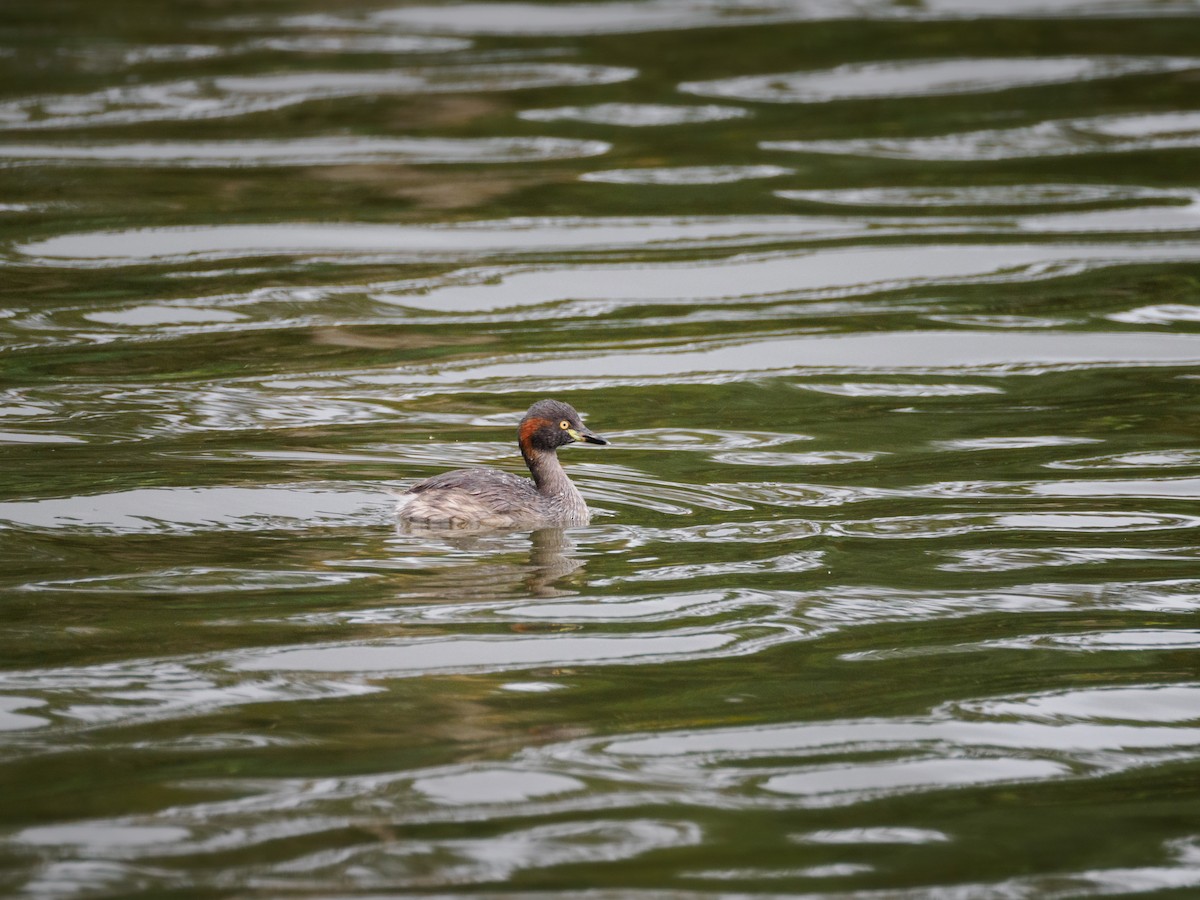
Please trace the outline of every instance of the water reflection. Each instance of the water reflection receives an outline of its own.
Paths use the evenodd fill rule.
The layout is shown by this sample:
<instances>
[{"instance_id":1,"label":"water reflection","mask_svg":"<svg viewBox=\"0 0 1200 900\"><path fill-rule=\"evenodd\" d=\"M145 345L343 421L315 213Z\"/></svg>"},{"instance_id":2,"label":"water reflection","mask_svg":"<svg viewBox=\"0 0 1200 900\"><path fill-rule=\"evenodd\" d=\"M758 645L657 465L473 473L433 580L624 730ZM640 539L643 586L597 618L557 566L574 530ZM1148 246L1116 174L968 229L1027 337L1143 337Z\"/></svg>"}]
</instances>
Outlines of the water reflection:
<instances>
[{"instance_id":1,"label":"water reflection","mask_svg":"<svg viewBox=\"0 0 1200 900\"><path fill-rule=\"evenodd\" d=\"M1187 304L1172 304L1168 303L1140 307L1126 311L1108 314L1108 318L1113 321L1134 324L1162 325L1167 326L1179 323L1187 323L1200 322L1200 306Z\"/></svg>"},{"instance_id":2,"label":"water reflection","mask_svg":"<svg viewBox=\"0 0 1200 900\"><path fill-rule=\"evenodd\" d=\"M215 142L171 142L115 144L0 144L0 158L23 164L80 161L98 165L196 167L338 165L384 163L418 165L477 163L508 163L589 157L606 153L611 145L601 141L580 141L550 138L490 138L468 139L428 138L400 138L390 139L357 137Z\"/></svg>"},{"instance_id":3,"label":"water reflection","mask_svg":"<svg viewBox=\"0 0 1200 900\"><path fill-rule=\"evenodd\" d=\"M737 107L712 105L694 106L651 104L626 104L608 103L589 106L581 106L523 110L518 114L518 118L541 122L576 121L592 124L637 127L695 124L749 117L751 111Z\"/></svg>"},{"instance_id":4,"label":"water reflection","mask_svg":"<svg viewBox=\"0 0 1200 900\"><path fill-rule=\"evenodd\" d=\"M843 248L795 254L745 255L703 264L649 263L600 266L579 262L575 266L470 270L408 286L408 290L379 291L377 298L408 307L449 312L498 309L554 303L598 301L627 304L729 302L736 298L781 299L799 297L816 298L845 289L881 290L961 279L997 281L1057 276L1067 269L1086 269L1141 259L1190 259L1200 255L1194 244L1135 246L1064 244L1045 245L1007 244L989 246L942 244L935 246L919 245ZM61 253L65 245L85 241L85 237L60 239L27 251ZM829 223L810 237L848 237L846 231ZM1186 225L1197 228L1200 219L1193 216ZM569 271L579 280L567 279Z\"/></svg>"},{"instance_id":5,"label":"water reflection","mask_svg":"<svg viewBox=\"0 0 1200 900\"><path fill-rule=\"evenodd\" d=\"M585 173L579 177L581 181L589 182L619 184L666 185L726 184L755 179L777 177L789 174L794 170L779 166L759 165L755 166L710 166L605 170Z\"/></svg>"},{"instance_id":6,"label":"water reflection","mask_svg":"<svg viewBox=\"0 0 1200 900\"><path fill-rule=\"evenodd\" d=\"M481 4L466 3L437 6L411 6L378 12L372 17L380 23L408 28L421 32L490 35L564 35L630 33L662 30L704 28L853 18L915 19L919 20L990 17L1187 16L1197 11L1195 0L1060 0L1049 5L1037 0L928 0L916 6L903 0L858 0L851 9L838 0L756 0L750 3L732 0L650 0L646 2L562 3L553 6L513 2Z\"/></svg>"},{"instance_id":7,"label":"water reflection","mask_svg":"<svg viewBox=\"0 0 1200 900\"><path fill-rule=\"evenodd\" d=\"M277 675L249 676L213 671L210 659L142 659L126 663L6 672L0 679L6 707L21 713L4 712L7 729L21 741L4 747L5 756L18 749L21 757L56 752L65 736L93 728L128 727L150 722L164 722L203 716L224 708L257 703L277 703L331 697L347 698L375 692L378 688L348 679L286 678Z\"/></svg>"},{"instance_id":8,"label":"water reflection","mask_svg":"<svg viewBox=\"0 0 1200 900\"><path fill-rule=\"evenodd\" d=\"M1189 190L1155 188L1131 185L1107 185L1056 183L1052 184L1019 184L999 186L969 186L904 187L786 190L775 192L778 197L814 203L856 207L884 207L944 209L958 207L990 208L1005 207L1052 207L1073 205L1143 203L1191 202L1196 196Z\"/></svg>"},{"instance_id":9,"label":"water reflection","mask_svg":"<svg viewBox=\"0 0 1200 900\"><path fill-rule=\"evenodd\" d=\"M664 636L613 637L561 636L532 636L468 639L393 641L386 644L346 643L324 646L274 649L245 655L231 662L236 672L274 672L347 673L375 677L416 676L447 672L501 671L547 666L569 666L622 663L631 664L661 663L673 657L692 658L724 650L737 639L734 635L713 632L680 633Z\"/></svg>"},{"instance_id":10,"label":"water reflection","mask_svg":"<svg viewBox=\"0 0 1200 900\"><path fill-rule=\"evenodd\" d=\"M87 72L114 72L137 66L166 65L265 53L317 55L366 54L439 54L470 49L472 42L462 38L424 36L353 33L355 22L330 18L324 34L278 34L250 39L233 44L199 43L180 44L100 45L82 47L58 48L54 56L57 65L75 66ZM264 20L256 24L246 23L246 29L278 31L289 31L288 22ZM351 31L341 35L336 31Z\"/></svg>"},{"instance_id":11,"label":"water reflection","mask_svg":"<svg viewBox=\"0 0 1200 900\"><path fill-rule=\"evenodd\" d=\"M43 701L33 698L17 696L1 696L0 701L0 732L9 731L22 731L39 728L48 724L46 719L39 716L27 713L21 710L35 709L43 705Z\"/></svg>"},{"instance_id":12,"label":"water reflection","mask_svg":"<svg viewBox=\"0 0 1200 900\"><path fill-rule=\"evenodd\" d=\"M579 376L581 356L555 354L518 363L483 361L460 367L421 372L407 371L382 378L404 390L445 390L450 386L489 383L502 390L517 390L533 376L548 390L640 384L668 378L674 382L720 383L732 373L769 372L779 375L820 371L911 371L927 373L950 370L966 373L1021 369L1028 372L1131 365L1190 365L1200 360L1200 336L1133 333L994 333L948 332L900 332L884 335L841 335L755 341L674 352L588 354L592 368L609 373L603 376Z\"/></svg>"},{"instance_id":13,"label":"water reflection","mask_svg":"<svg viewBox=\"0 0 1200 900\"><path fill-rule=\"evenodd\" d=\"M1120 690L1116 696L1143 698L1145 714L1122 705L1126 717L1117 723L1091 714L1106 692L1088 689L1020 698L1000 698L944 706L927 716L834 721L776 727L716 729L630 737L547 748L537 756L570 762L574 771L586 764L603 771L617 764L635 767L645 775L683 783L691 770L703 770L715 790L726 790L739 781L757 782L766 793L758 802L773 803L772 794L782 794L801 804L860 803L889 793L938 790L984 781L1047 780L1108 775L1130 767L1165 762L1172 752L1200 745L1194 716L1162 715L1163 701L1177 711L1180 693L1195 693L1195 686L1145 686ZM862 762L830 765L818 760L828 746L855 747ZM1052 725L1045 722L1042 710L1048 698L1062 711ZM884 751L898 757L895 761L880 762L870 756ZM796 758L789 771L780 771L787 756ZM757 758L765 761L762 770L752 764Z\"/></svg>"},{"instance_id":14,"label":"water reflection","mask_svg":"<svg viewBox=\"0 0 1200 900\"><path fill-rule=\"evenodd\" d=\"M1174 766L1197 755L1196 685L1147 683L1119 688L1082 689L974 699L943 705L924 715L822 720L799 724L707 728L549 742L503 760L321 779L258 779L254 783L208 780L206 789L236 788L237 796L182 804L155 813L30 827L9 836L6 849L33 870L35 882L60 878L76 860L104 864L122 879L127 866L140 866L147 885L169 885L173 876L144 865L157 860L201 856L225 871L231 853L270 843L276 851L261 862L236 862L241 879L285 888L349 882L363 888L414 887L507 878L520 868L574 861L626 859L658 849L696 845L704 833L694 824L611 814L675 800L736 814L750 826L756 814L785 809L860 808L892 795L920 795L931 805L937 796L989 784L1038 785L1043 792L1056 782L1110 779L1128 770ZM898 824L806 829L783 837L793 847L808 847L817 870L844 865L836 855L854 847L884 859L892 846L961 853L955 832ZM1177 862L1141 872L1115 869L1063 875L1071 885L1198 883L1192 837L1172 845ZM488 822L488 838L411 838L396 829L435 823ZM349 837L335 855L311 849L335 832ZM811 866L781 870L782 877L815 878ZM832 747L855 749L834 765L825 760ZM72 895L83 885L64 877L61 885ZM1028 889L1050 883L1031 875L1023 881Z\"/></svg>"},{"instance_id":15,"label":"water reflection","mask_svg":"<svg viewBox=\"0 0 1200 900\"><path fill-rule=\"evenodd\" d=\"M389 545L401 567L414 564L413 554L418 552L437 559L443 546L472 557L474 561L465 577L452 569L427 579L421 589L426 596L445 597L448 602L465 595L480 599L504 596L515 593L532 597L550 597L572 592L558 583L585 569L586 560L576 555L576 546L563 528L543 528L527 534L523 532L508 533L485 529L460 528L446 529L403 523L397 525L398 538ZM519 563L500 558L501 552L522 549L527 541L529 550L527 561ZM369 616L371 621L380 621L379 612ZM352 615L347 621L364 621Z\"/></svg>"},{"instance_id":16,"label":"water reflection","mask_svg":"<svg viewBox=\"0 0 1200 900\"><path fill-rule=\"evenodd\" d=\"M212 529L228 529L252 531L325 527L361 527L386 521L386 500L379 492L346 490L341 486L328 490L299 485L274 487L249 487L145 488L108 494L36 500L0 502L0 529L46 530L119 534L146 533L187 533Z\"/></svg>"},{"instance_id":17,"label":"water reflection","mask_svg":"<svg viewBox=\"0 0 1200 900\"><path fill-rule=\"evenodd\" d=\"M203 228L165 228L62 236L22 245L21 252L42 261L103 262L117 263L178 262L188 258L228 258L280 254L354 254L384 260L427 259L431 253L450 258L485 257L501 253L561 251L604 251L651 244L666 250L673 247L737 246L771 239L847 236L864 231L865 223L783 216L775 217L683 217L598 219L576 218L519 219L423 226L375 226L358 224L222 226Z\"/></svg>"},{"instance_id":18,"label":"water reflection","mask_svg":"<svg viewBox=\"0 0 1200 900\"><path fill-rule=\"evenodd\" d=\"M682 92L717 98L776 103L809 103L853 99L989 92L1038 85L1074 82L1139 74L1182 71L1200 67L1200 58L1110 56L1102 57L1019 58L1009 59L944 59L897 62L848 64L825 71L749 76L706 82L690 82L679 85Z\"/></svg>"},{"instance_id":19,"label":"water reflection","mask_svg":"<svg viewBox=\"0 0 1200 900\"><path fill-rule=\"evenodd\" d=\"M379 824L364 823L352 844L336 854L318 853L294 855L276 867L243 867L239 881L289 891L308 885L335 891L346 887L345 869L356 873L349 881L355 889L366 890L402 886L421 889L449 883L464 885L500 881L525 872L560 866L627 861L658 850L691 846L700 842L700 830L689 823L642 819L608 822L550 824L512 831L500 837L487 839L451 838L413 841ZM115 846L84 825L63 836L74 836L80 855L120 854L123 849L127 860L149 852L173 857L185 852L230 853L233 848L221 841L192 834L199 829L177 831L121 825L111 830L118 842ZM82 890L118 885L130 877L134 866L115 861L104 866L47 865L41 876L29 886L36 892L52 892L71 897ZM147 887L184 886L167 868L143 867L138 882ZM25 845L33 848L58 836L56 830L33 831ZM308 830L308 837L343 831L331 820ZM252 846L269 838L257 828L244 834ZM292 845L304 832L275 834L275 838ZM191 884L210 884L207 877ZM128 845L119 844L120 835L128 839Z\"/></svg>"},{"instance_id":20,"label":"water reflection","mask_svg":"<svg viewBox=\"0 0 1200 900\"><path fill-rule=\"evenodd\" d=\"M944 832L928 829L880 826L874 827L843 829L824 829L793 836L793 840L799 843L830 844L836 845L845 844L851 845L870 844L918 844L949 842L952 837Z\"/></svg>"},{"instance_id":21,"label":"water reflection","mask_svg":"<svg viewBox=\"0 0 1200 900\"><path fill-rule=\"evenodd\" d=\"M1052 462L1046 464L1048 468L1069 469L1112 469L1116 470L1146 468L1146 469L1200 467L1200 450L1188 448L1151 450Z\"/></svg>"},{"instance_id":22,"label":"water reflection","mask_svg":"<svg viewBox=\"0 0 1200 900\"><path fill-rule=\"evenodd\" d=\"M1200 113L1188 112L1140 113L1047 121L1032 126L974 131L927 138L866 138L845 140L769 141L759 143L762 149L810 153L850 154L906 159L978 161L1094 153L1115 153L1194 148L1200 145Z\"/></svg>"},{"instance_id":23,"label":"water reflection","mask_svg":"<svg viewBox=\"0 0 1200 900\"><path fill-rule=\"evenodd\" d=\"M4 885L26 897L224 894L569 893L583 883L614 896L1047 897L1200 888L1200 838L1189 824L1200 751L1197 683L1200 456L1194 437L1200 214L1194 180L1197 0L855 0L647 0L639 3L347 5L319 14L287 2L243 10L73 18L18 0L20 46L0 47L7 92L0 104L0 333L10 385L0 392L0 783ZM597 516L589 527L536 533L397 530L392 492L434 471L474 463L512 467L512 412L557 393L624 427L616 462L566 460Z\"/></svg>"},{"instance_id":24,"label":"water reflection","mask_svg":"<svg viewBox=\"0 0 1200 900\"><path fill-rule=\"evenodd\" d=\"M192 80L113 87L87 94L33 97L0 102L0 129L43 129L127 125L150 122L177 122L245 115L277 110L319 99L469 92L525 90L536 88L609 84L635 78L634 69L561 63L498 63L494 64L356 72L323 71L319 72L217 77L208 81Z\"/></svg>"}]
</instances>

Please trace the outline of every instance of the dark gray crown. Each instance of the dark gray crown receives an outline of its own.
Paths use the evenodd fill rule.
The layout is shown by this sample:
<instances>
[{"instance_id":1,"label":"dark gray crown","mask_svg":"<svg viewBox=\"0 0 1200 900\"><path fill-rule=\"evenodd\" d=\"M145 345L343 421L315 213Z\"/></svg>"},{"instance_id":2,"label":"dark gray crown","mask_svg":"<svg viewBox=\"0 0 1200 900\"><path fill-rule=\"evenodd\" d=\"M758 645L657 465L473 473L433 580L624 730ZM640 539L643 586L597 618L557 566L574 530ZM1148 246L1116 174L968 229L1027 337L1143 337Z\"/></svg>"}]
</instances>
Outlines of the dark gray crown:
<instances>
[{"instance_id":1,"label":"dark gray crown","mask_svg":"<svg viewBox=\"0 0 1200 900\"><path fill-rule=\"evenodd\" d=\"M542 418L554 421L565 419L575 425L581 424L581 420L577 411L567 403L551 399L544 399L533 404L525 414L524 419L537 418Z\"/></svg>"}]
</instances>

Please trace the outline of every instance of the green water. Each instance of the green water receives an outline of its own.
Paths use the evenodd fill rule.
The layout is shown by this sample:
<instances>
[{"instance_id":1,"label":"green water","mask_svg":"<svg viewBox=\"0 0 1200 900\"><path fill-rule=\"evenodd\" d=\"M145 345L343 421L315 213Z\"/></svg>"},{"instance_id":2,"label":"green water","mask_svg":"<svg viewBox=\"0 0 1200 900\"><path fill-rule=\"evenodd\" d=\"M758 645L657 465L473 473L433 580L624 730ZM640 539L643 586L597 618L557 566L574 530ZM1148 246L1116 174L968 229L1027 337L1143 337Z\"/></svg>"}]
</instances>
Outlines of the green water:
<instances>
[{"instance_id":1,"label":"green water","mask_svg":"<svg viewBox=\"0 0 1200 900\"><path fill-rule=\"evenodd\" d=\"M531 6L140 2L80 4L9 1L0 14L0 892L15 897L471 896L985 898L1192 894L1200 890L1200 399L1200 5L1193 2L655 2ZM393 494L440 470L482 463L520 472L514 428L527 405L547 395L570 401L612 446L566 448L561 457L595 513L587 528L507 533L397 531Z\"/></svg>"}]
</instances>

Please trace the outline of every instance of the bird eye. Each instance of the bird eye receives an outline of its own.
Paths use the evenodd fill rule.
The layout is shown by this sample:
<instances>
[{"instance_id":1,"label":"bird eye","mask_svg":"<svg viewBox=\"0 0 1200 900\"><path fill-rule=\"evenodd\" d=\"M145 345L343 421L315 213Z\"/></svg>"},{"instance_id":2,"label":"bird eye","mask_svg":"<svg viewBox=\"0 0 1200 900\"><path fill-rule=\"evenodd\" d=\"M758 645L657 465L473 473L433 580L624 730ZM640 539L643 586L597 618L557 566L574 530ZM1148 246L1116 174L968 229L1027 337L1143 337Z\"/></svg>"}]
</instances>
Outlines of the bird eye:
<instances>
[{"instance_id":1,"label":"bird eye","mask_svg":"<svg viewBox=\"0 0 1200 900\"><path fill-rule=\"evenodd\" d=\"M560 423L560 428L564 430L568 429L570 427L570 423L566 420L562 420Z\"/></svg>"}]
</instances>

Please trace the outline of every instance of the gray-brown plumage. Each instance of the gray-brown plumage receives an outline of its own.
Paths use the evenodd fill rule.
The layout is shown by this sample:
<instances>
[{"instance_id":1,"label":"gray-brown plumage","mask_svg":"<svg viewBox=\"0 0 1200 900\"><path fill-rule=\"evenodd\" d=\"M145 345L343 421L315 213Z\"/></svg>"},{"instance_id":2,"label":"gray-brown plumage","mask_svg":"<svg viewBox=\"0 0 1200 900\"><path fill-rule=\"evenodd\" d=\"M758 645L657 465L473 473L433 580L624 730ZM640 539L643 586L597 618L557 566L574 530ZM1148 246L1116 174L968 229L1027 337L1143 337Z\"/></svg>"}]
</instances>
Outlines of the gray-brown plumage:
<instances>
[{"instance_id":1,"label":"gray-brown plumage","mask_svg":"<svg viewBox=\"0 0 1200 900\"><path fill-rule=\"evenodd\" d=\"M584 427L578 413L568 404L553 400L542 400L530 407L518 426L518 445L534 480L494 469L482 468L451 471L432 477L413 486L399 498L398 517L404 524L443 527L537 528L551 525L570 526L587 524L590 514L583 497L569 479L557 457L558 447L579 441L602 445L608 442Z\"/></svg>"}]
</instances>

